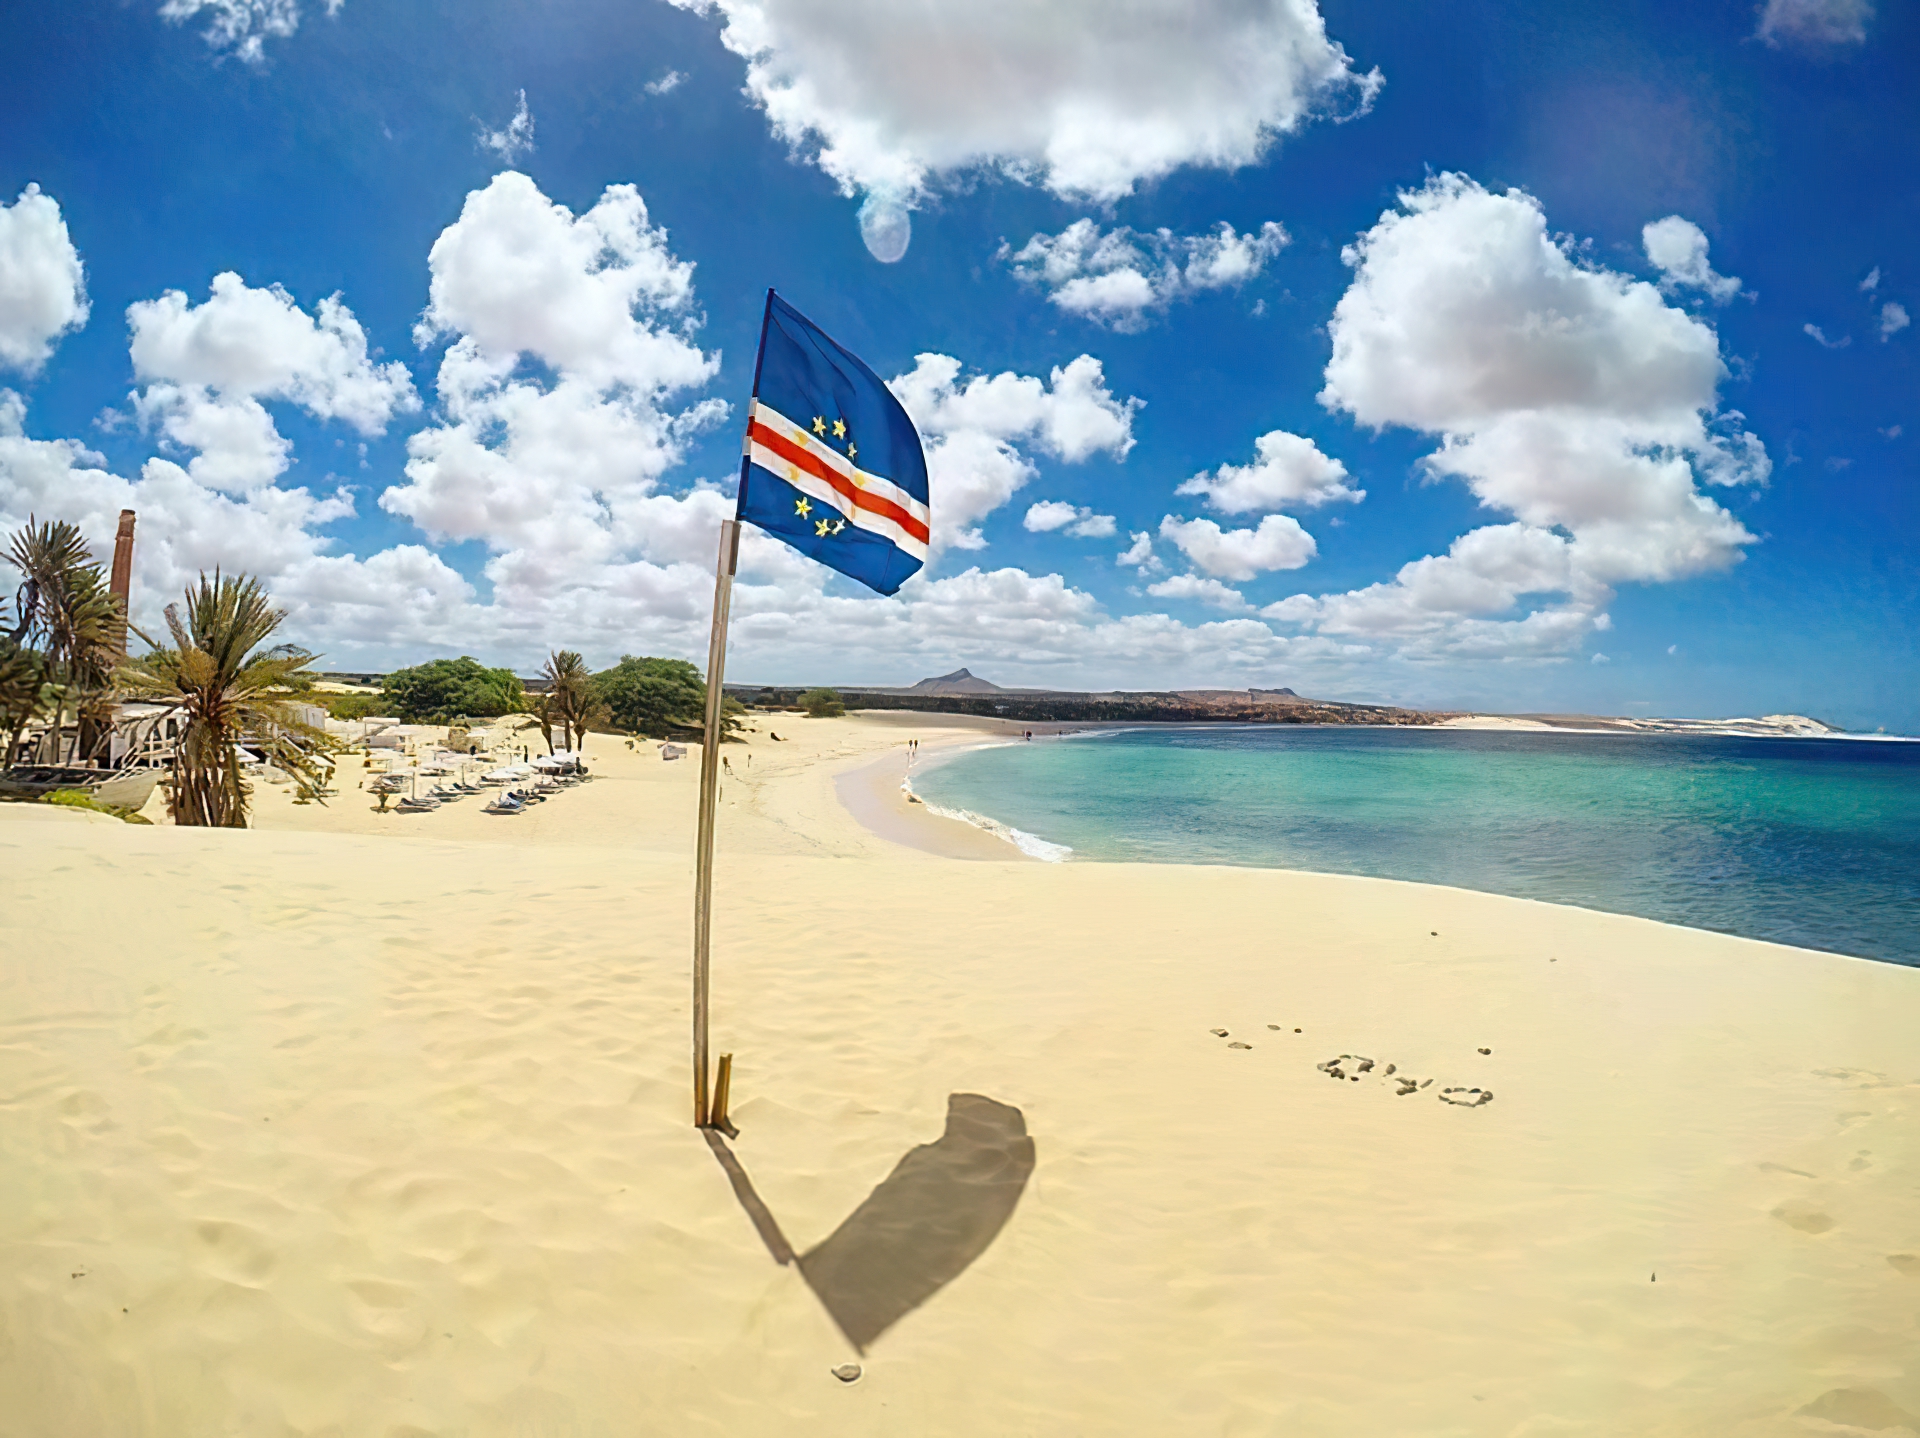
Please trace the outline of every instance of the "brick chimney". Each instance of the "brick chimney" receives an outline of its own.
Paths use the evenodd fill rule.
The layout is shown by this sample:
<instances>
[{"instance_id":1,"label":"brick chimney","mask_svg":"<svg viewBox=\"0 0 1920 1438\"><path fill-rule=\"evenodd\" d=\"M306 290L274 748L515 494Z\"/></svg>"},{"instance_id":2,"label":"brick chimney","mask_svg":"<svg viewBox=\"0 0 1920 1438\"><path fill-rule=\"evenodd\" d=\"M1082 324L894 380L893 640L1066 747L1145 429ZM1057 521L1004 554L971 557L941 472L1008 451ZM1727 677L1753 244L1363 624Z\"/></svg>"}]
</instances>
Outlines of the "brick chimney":
<instances>
[{"instance_id":1,"label":"brick chimney","mask_svg":"<svg viewBox=\"0 0 1920 1438\"><path fill-rule=\"evenodd\" d=\"M118 648L124 658L127 651L127 622L129 617L130 586L136 514L132 509L125 509L120 513L110 577L110 593L120 601L120 618L118 624Z\"/></svg>"}]
</instances>

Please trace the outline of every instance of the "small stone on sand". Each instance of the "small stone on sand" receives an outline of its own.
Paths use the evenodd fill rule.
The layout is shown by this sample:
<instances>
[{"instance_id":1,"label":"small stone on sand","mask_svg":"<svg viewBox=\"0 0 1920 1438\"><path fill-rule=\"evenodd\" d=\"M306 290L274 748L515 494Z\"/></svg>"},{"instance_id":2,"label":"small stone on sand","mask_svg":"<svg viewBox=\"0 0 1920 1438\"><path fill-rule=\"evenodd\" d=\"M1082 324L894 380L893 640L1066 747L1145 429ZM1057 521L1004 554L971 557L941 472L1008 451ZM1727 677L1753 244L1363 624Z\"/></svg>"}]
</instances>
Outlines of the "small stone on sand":
<instances>
[{"instance_id":1,"label":"small stone on sand","mask_svg":"<svg viewBox=\"0 0 1920 1438\"><path fill-rule=\"evenodd\" d=\"M1383 1076L1392 1076L1396 1071L1397 1066L1392 1063L1388 1063L1383 1071Z\"/></svg>"},{"instance_id":2,"label":"small stone on sand","mask_svg":"<svg viewBox=\"0 0 1920 1438\"><path fill-rule=\"evenodd\" d=\"M1270 1023L1267 1026L1269 1030L1279 1031L1281 1027L1280 1025Z\"/></svg>"},{"instance_id":3,"label":"small stone on sand","mask_svg":"<svg viewBox=\"0 0 1920 1438\"><path fill-rule=\"evenodd\" d=\"M1234 1041L1226 1045L1231 1049L1251 1049L1251 1045L1247 1043L1239 1041Z\"/></svg>"},{"instance_id":4,"label":"small stone on sand","mask_svg":"<svg viewBox=\"0 0 1920 1438\"><path fill-rule=\"evenodd\" d=\"M1227 1037L1228 1031L1222 1028L1216 1028L1209 1031L1214 1035L1220 1037Z\"/></svg>"},{"instance_id":5,"label":"small stone on sand","mask_svg":"<svg viewBox=\"0 0 1920 1438\"><path fill-rule=\"evenodd\" d=\"M1491 1054L1492 1050L1487 1047L1481 1047L1476 1051L1483 1056Z\"/></svg>"},{"instance_id":6,"label":"small stone on sand","mask_svg":"<svg viewBox=\"0 0 1920 1438\"><path fill-rule=\"evenodd\" d=\"M844 1383L854 1382L862 1376L862 1369L860 1365L851 1363L838 1366L831 1370L832 1375Z\"/></svg>"}]
</instances>

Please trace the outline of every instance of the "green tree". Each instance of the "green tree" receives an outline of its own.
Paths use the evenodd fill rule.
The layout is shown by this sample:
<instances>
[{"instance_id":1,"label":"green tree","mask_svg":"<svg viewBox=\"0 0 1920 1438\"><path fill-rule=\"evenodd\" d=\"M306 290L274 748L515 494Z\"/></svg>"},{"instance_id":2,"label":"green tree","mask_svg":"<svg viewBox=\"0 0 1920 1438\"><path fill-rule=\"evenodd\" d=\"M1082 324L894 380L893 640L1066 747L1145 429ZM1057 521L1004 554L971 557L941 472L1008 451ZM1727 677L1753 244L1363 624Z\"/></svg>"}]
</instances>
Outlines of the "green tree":
<instances>
[{"instance_id":1,"label":"green tree","mask_svg":"<svg viewBox=\"0 0 1920 1438\"><path fill-rule=\"evenodd\" d=\"M697 667L684 660L624 655L618 664L593 676L593 682L615 728L656 737L665 737L673 730L700 726L704 721L706 690Z\"/></svg>"},{"instance_id":2,"label":"green tree","mask_svg":"<svg viewBox=\"0 0 1920 1438\"><path fill-rule=\"evenodd\" d=\"M124 616L119 600L108 591L103 568L91 560L80 528L67 522L30 521L13 536L5 559L24 576L15 597L17 624L0 641L0 665L11 659L15 685L29 685L37 669L41 701L36 711L23 716L9 703L8 732L13 743L30 718L49 717L44 762L61 762L60 739L69 703L80 723L75 758L93 757L106 736L113 697L113 673L120 661ZM38 656L37 662L22 657L29 652Z\"/></svg>"},{"instance_id":3,"label":"green tree","mask_svg":"<svg viewBox=\"0 0 1920 1438\"><path fill-rule=\"evenodd\" d=\"M573 651L555 651L541 671L547 687L541 693L531 696L527 706L538 722L550 751L561 747L580 753L590 724L605 721L610 711L581 655ZM560 728L561 742L556 747L553 730Z\"/></svg>"},{"instance_id":4,"label":"green tree","mask_svg":"<svg viewBox=\"0 0 1920 1438\"><path fill-rule=\"evenodd\" d=\"M839 717L845 714L844 703L837 691L830 688L816 688L803 693L799 698L799 704L810 717Z\"/></svg>"},{"instance_id":5,"label":"green tree","mask_svg":"<svg viewBox=\"0 0 1920 1438\"><path fill-rule=\"evenodd\" d=\"M523 710L524 698L521 682L509 669L488 669L469 656L454 659L440 659L389 674L383 679L382 705L401 719L410 722L445 720L460 716L493 717Z\"/></svg>"},{"instance_id":6,"label":"green tree","mask_svg":"<svg viewBox=\"0 0 1920 1438\"><path fill-rule=\"evenodd\" d=\"M324 788L334 744L325 733L294 718L292 702L310 689L312 655L291 646L263 647L285 618L254 578L221 577L217 572L186 590L184 617L178 604L164 611L173 646L157 649L119 672L120 684L131 696L176 707L187 718L168 785L168 804L176 825L246 827L251 789L240 774L238 751L243 742L261 751L269 761L296 777L305 796Z\"/></svg>"},{"instance_id":7,"label":"green tree","mask_svg":"<svg viewBox=\"0 0 1920 1438\"><path fill-rule=\"evenodd\" d=\"M384 694L347 693L326 692L312 696L324 704L332 718L339 720L357 720L381 713L381 707L385 700Z\"/></svg>"}]
</instances>

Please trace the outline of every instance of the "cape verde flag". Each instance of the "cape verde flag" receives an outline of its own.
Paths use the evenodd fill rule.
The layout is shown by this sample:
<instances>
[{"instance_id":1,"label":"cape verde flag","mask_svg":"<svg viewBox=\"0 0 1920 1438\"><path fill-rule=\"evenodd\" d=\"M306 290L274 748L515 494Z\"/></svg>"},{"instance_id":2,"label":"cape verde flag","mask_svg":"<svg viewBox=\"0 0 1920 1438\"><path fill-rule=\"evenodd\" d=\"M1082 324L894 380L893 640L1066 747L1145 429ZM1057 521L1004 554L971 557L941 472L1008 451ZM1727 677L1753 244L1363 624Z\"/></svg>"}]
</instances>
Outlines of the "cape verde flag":
<instances>
[{"instance_id":1,"label":"cape verde flag","mask_svg":"<svg viewBox=\"0 0 1920 1438\"><path fill-rule=\"evenodd\" d=\"M918 434L900 403L866 364L842 347L770 289L755 379L736 514L819 561L888 596L924 565L928 550L930 511L926 465Z\"/></svg>"}]
</instances>

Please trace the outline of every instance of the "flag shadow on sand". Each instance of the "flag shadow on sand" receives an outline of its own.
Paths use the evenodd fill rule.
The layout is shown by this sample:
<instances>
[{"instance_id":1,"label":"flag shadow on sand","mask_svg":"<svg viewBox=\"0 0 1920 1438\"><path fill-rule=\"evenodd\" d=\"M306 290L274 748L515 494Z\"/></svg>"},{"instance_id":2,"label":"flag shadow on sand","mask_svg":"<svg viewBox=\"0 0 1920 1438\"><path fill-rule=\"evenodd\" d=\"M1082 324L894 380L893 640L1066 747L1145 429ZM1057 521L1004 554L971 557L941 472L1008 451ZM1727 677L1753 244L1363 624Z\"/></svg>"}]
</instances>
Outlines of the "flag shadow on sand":
<instances>
[{"instance_id":1,"label":"flag shadow on sand","mask_svg":"<svg viewBox=\"0 0 1920 1438\"><path fill-rule=\"evenodd\" d=\"M725 1140L711 1128L705 1133L739 1200L775 1261L795 1265L844 1335L862 1354L881 1334L960 1274L989 1247L1014 1211L1035 1163L1035 1147L1019 1109L977 1094L950 1094L945 1131L937 1141L911 1149L872 1193L829 1237L803 1255L796 1255Z\"/></svg>"}]
</instances>

